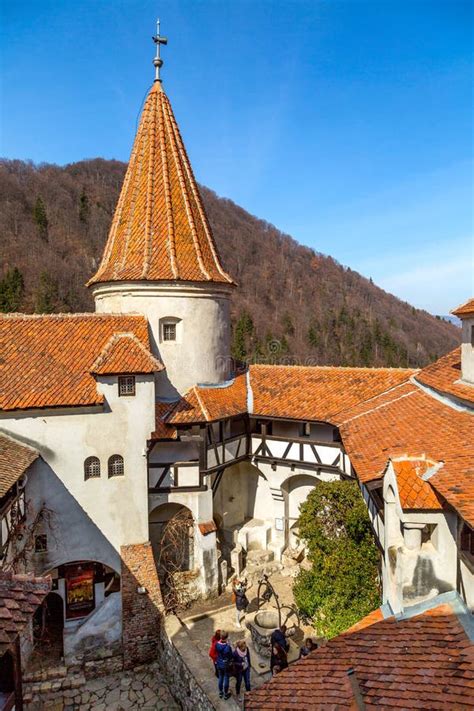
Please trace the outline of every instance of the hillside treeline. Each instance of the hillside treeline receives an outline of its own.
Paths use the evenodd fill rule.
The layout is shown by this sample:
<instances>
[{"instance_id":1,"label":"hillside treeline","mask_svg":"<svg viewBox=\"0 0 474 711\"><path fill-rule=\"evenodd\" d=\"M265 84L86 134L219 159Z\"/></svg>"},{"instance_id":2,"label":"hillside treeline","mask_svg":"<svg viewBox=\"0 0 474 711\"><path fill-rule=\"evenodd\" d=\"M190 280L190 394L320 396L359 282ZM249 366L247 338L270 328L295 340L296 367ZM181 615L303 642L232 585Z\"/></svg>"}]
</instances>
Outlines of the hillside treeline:
<instances>
[{"instance_id":1,"label":"hillside treeline","mask_svg":"<svg viewBox=\"0 0 474 711\"><path fill-rule=\"evenodd\" d=\"M254 217L238 206L203 187L202 194L210 222L225 266L237 282L232 306L233 350L236 357L246 359L343 365L374 365L407 366L424 365L459 343L459 330L450 324L413 307L378 288L375 284L331 258L299 244L273 226ZM92 294L84 285L99 263L126 167L122 162L94 159L61 167L3 160L0 164L0 228L1 242L0 309L42 313L93 310Z\"/></svg>"}]
</instances>

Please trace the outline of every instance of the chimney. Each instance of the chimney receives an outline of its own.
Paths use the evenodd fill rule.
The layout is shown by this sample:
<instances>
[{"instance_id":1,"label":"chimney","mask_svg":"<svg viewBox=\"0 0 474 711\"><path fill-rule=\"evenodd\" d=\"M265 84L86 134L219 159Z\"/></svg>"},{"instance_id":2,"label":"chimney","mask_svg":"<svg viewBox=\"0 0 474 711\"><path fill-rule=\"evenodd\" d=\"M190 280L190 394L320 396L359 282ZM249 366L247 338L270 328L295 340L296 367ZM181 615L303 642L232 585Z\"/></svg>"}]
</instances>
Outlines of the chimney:
<instances>
[{"instance_id":1,"label":"chimney","mask_svg":"<svg viewBox=\"0 0 474 711\"><path fill-rule=\"evenodd\" d=\"M469 384L474 384L474 297L451 312L462 321L461 369L461 380Z\"/></svg>"}]
</instances>

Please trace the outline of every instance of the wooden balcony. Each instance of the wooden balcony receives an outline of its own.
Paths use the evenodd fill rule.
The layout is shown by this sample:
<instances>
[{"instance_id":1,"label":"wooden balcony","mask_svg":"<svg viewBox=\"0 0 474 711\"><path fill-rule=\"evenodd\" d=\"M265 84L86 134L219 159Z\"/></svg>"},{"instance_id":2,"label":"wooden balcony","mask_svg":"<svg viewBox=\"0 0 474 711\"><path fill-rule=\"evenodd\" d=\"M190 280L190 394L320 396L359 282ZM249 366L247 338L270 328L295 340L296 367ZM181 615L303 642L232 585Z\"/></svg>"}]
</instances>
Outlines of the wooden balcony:
<instances>
[{"instance_id":1,"label":"wooden balcony","mask_svg":"<svg viewBox=\"0 0 474 711\"><path fill-rule=\"evenodd\" d=\"M269 435L251 434L251 455L253 460L257 465L259 461L287 465L294 467L298 466L307 469L322 471L335 472L347 476L352 476L350 461L340 442L318 441L307 438L288 438Z\"/></svg>"},{"instance_id":2,"label":"wooden balcony","mask_svg":"<svg viewBox=\"0 0 474 711\"><path fill-rule=\"evenodd\" d=\"M184 462L149 464L149 475L148 490L149 494L168 493L175 491L203 491L207 489L203 482L203 477L201 473L198 461L186 461Z\"/></svg>"}]
</instances>

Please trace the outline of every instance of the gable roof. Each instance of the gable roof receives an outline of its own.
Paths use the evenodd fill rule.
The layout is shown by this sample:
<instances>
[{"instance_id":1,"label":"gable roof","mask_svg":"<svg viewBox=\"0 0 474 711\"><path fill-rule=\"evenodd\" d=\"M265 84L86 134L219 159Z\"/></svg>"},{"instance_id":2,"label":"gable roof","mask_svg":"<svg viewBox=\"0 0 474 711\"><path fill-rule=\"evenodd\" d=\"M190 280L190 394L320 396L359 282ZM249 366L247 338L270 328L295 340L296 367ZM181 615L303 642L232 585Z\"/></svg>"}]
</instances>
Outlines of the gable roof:
<instances>
[{"instance_id":1,"label":"gable roof","mask_svg":"<svg viewBox=\"0 0 474 711\"><path fill-rule=\"evenodd\" d=\"M168 99L159 82L155 82L146 99L123 185L99 268L87 285L115 281L159 281L182 280L196 282L213 282L233 284L232 279L223 269L186 151Z\"/></svg>"},{"instance_id":2,"label":"gable roof","mask_svg":"<svg viewBox=\"0 0 474 711\"><path fill-rule=\"evenodd\" d=\"M254 415L306 420L337 422L343 412L350 407L372 399L379 394L409 380L415 371L411 369L305 366L253 365L250 369L250 380Z\"/></svg>"},{"instance_id":3,"label":"gable roof","mask_svg":"<svg viewBox=\"0 0 474 711\"><path fill-rule=\"evenodd\" d=\"M164 369L163 364L155 358L133 333L115 333L110 338L93 364L91 368L91 373L103 375L122 373L151 373L160 371Z\"/></svg>"},{"instance_id":4,"label":"gable roof","mask_svg":"<svg viewBox=\"0 0 474 711\"><path fill-rule=\"evenodd\" d=\"M433 363L427 366L417 373L415 377L418 382L436 390L441 393L451 395L473 404L474 404L474 385L470 385L464 382L460 382L461 376L461 349L458 347Z\"/></svg>"},{"instance_id":5,"label":"gable roof","mask_svg":"<svg viewBox=\"0 0 474 711\"><path fill-rule=\"evenodd\" d=\"M168 417L168 421L176 425L181 424L199 422L209 422L242 414L247 413L247 397L246 374L239 374L231 381L220 386L193 386L176 405Z\"/></svg>"},{"instance_id":6,"label":"gable roof","mask_svg":"<svg viewBox=\"0 0 474 711\"><path fill-rule=\"evenodd\" d=\"M353 627L295 663L258 688L245 695L244 710L249 711L308 711L357 708L347 671L353 669L366 708L389 709L466 709L474 707L472 691L474 687L474 657L472 644L456 614L453 605L445 602L407 619L386 618L373 613Z\"/></svg>"},{"instance_id":7,"label":"gable roof","mask_svg":"<svg viewBox=\"0 0 474 711\"><path fill-rule=\"evenodd\" d=\"M437 467L436 463L426 459L414 458L401 458L392 461L392 465L397 481L400 503L402 508L408 510L428 510L435 510L443 508L442 501L430 484L423 477L432 471L435 472Z\"/></svg>"},{"instance_id":8,"label":"gable roof","mask_svg":"<svg viewBox=\"0 0 474 711\"><path fill-rule=\"evenodd\" d=\"M0 316L0 339L2 358L2 378L4 386L0 395L0 409L7 410L67 406L84 406L101 404L104 400L90 369L113 335L121 332L132 333L145 349L149 350L148 324L145 316L89 313L85 314L50 315L46 316L10 314ZM119 364L117 352L114 366L121 369L129 366L128 354L121 352L124 358L123 365Z\"/></svg>"},{"instance_id":9,"label":"gable roof","mask_svg":"<svg viewBox=\"0 0 474 711\"><path fill-rule=\"evenodd\" d=\"M474 411L462 411L425 392L414 383L407 383L387 393L383 393L369 403L365 403L343 414L347 418L338 424L344 446L359 479L364 483L383 476L388 458L427 458L444 464L428 480L431 487L454 507L465 520L474 523Z\"/></svg>"},{"instance_id":10,"label":"gable roof","mask_svg":"<svg viewBox=\"0 0 474 711\"><path fill-rule=\"evenodd\" d=\"M467 301L459 306L455 309L451 311L452 314L461 317L470 315L474 315L474 298L472 298Z\"/></svg>"},{"instance_id":11,"label":"gable roof","mask_svg":"<svg viewBox=\"0 0 474 711\"><path fill-rule=\"evenodd\" d=\"M30 621L37 608L51 589L51 577L34 577L30 575L23 575L0 571L0 657L8 650Z\"/></svg>"},{"instance_id":12,"label":"gable roof","mask_svg":"<svg viewBox=\"0 0 474 711\"><path fill-rule=\"evenodd\" d=\"M12 438L0 433L0 498L4 496L8 491L20 478L30 466L39 456L38 452L32 448L23 444Z\"/></svg>"}]
</instances>

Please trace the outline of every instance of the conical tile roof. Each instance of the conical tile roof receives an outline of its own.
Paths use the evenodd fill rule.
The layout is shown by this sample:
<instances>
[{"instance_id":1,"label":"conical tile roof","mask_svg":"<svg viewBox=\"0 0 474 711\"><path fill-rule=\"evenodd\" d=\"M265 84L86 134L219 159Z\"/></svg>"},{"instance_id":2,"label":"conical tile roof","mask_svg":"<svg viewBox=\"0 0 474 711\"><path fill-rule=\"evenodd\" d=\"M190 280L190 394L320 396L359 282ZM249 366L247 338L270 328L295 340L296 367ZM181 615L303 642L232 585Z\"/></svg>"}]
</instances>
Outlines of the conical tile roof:
<instances>
[{"instance_id":1,"label":"conical tile roof","mask_svg":"<svg viewBox=\"0 0 474 711\"><path fill-rule=\"evenodd\" d=\"M222 267L189 160L169 101L158 80L153 86L146 100L121 192L100 266L87 285L113 281L173 281L234 283Z\"/></svg>"}]
</instances>

